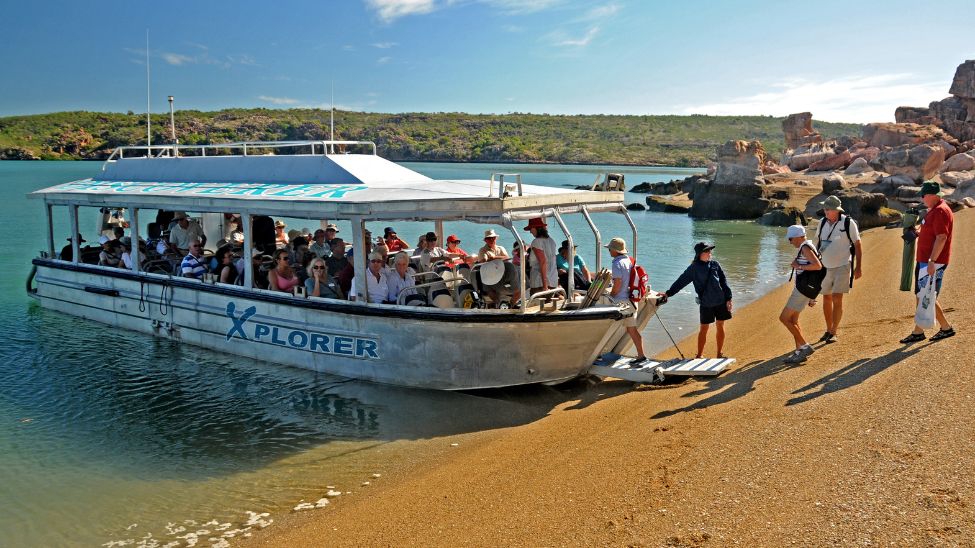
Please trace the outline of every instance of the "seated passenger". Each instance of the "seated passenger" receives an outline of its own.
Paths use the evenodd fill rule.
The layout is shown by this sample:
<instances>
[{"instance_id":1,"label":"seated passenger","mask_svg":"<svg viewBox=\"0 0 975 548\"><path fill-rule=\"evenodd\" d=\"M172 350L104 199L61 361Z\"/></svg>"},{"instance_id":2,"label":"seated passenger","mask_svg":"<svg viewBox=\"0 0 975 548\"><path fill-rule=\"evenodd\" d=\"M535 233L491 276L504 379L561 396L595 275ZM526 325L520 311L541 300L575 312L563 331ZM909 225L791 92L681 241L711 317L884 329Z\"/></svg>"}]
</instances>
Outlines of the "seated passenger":
<instances>
[{"instance_id":1,"label":"seated passenger","mask_svg":"<svg viewBox=\"0 0 975 548\"><path fill-rule=\"evenodd\" d=\"M485 245L480 248L477 257L477 262L485 262L496 259L510 259L507 251L504 247L497 244L498 234L492 229L484 231L484 239Z\"/></svg>"},{"instance_id":2,"label":"seated passenger","mask_svg":"<svg viewBox=\"0 0 975 548\"><path fill-rule=\"evenodd\" d=\"M182 277L197 279L202 279L208 270L203 259L203 246L200 240L192 240L188 245L189 251L187 255L183 258L180 267L180 273Z\"/></svg>"},{"instance_id":3,"label":"seated passenger","mask_svg":"<svg viewBox=\"0 0 975 548\"><path fill-rule=\"evenodd\" d=\"M313 253L318 257L324 259L331 255L330 247L326 241L326 233L324 229L319 229L314 232L313 241L309 247L309 252Z\"/></svg>"},{"instance_id":4,"label":"seated passenger","mask_svg":"<svg viewBox=\"0 0 975 548\"><path fill-rule=\"evenodd\" d=\"M279 249L274 253L275 267L268 272L269 288L273 291L278 291L288 293L293 293L293 288L301 283L290 263L289 257L289 253L287 249Z\"/></svg>"},{"instance_id":5,"label":"seated passenger","mask_svg":"<svg viewBox=\"0 0 975 548\"><path fill-rule=\"evenodd\" d=\"M469 254L458 246L462 241L455 235L452 234L447 237L447 246L445 256L455 265L468 260Z\"/></svg>"},{"instance_id":6,"label":"seated passenger","mask_svg":"<svg viewBox=\"0 0 975 548\"><path fill-rule=\"evenodd\" d=\"M63 247L58 257L61 260L69 262L73 260L73 250L71 240L73 240L69 237L67 238L68 244ZM81 244L87 241L78 233L77 237L79 244L79 249L81 246Z\"/></svg>"},{"instance_id":7,"label":"seated passenger","mask_svg":"<svg viewBox=\"0 0 975 548\"><path fill-rule=\"evenodd\" d=\"M218 277L218 282L226 284L235 284L239 275L238 270L234 262L234 257L231 246L227 245L217 249L216 256L217 266L213 273Z\"/></svg>"},{"instance_id":8,"label":"seated passenger","mask_svg":"<svg viewBox=\"0 0 975 548\"><path fill-rule=\"evenodd\" d=\"M572 274L574 278L574 290L589 290L592 278L591 274L582 258L577 254L575 254L573 264ZM569 251L568 240L563 240L556 256L556 263L558 271L559 281L559 285L568 291L568 283L569 269L568 265ZM578 247L574 245L574 249Z\"/></svg>"},{"instance_id":9,"label":"seated passenger","mask_svg":"<svg viewBox=\"0 0 975 548\"><path fill-rule=\"evenodd\" d=\"M446 257L446 251L437 245L438 238L436 232L428 232L424 237L425 241L425 245L420 255L419 264L422 271L426 272L431 270L431 266Z\"/></svg>"},{"instance_id":10,"label":"seated passenger","mask_svg":"<svg viewBox=\"0 0 975 548\"><path fill-rule=\"evenodd\" d=\"M318 258L312 258L307 268L307 272L308 276L304 283L307 296L337 299L344 299L344 294L338 284L328 276L327 269L324 259Z\"/></svg>"},{"instance_id":11,"label":"seated passenger","mask_svg":"<svg viewBox=\"0 0 975 548\"><path fill-rule=\"evenodd\" d=\"M332 240L331 256L326 259L326 263L328 275L338 283L345 295L350 294L351 287L351 283L354 271L351 261L347 258L344 241L340 238L336 238Z\"/></svg>"},{"instance_id":12,"label":"seated passenger","mask_svg":"<svg viewBox=\"0 0 975 548\"><path fill-rule=\"evenodd\" d=\"M275 236L275 244L280 247L288 245L289 241L288 235L284 232L287 225L282 221L279 220L274 222Z\"/></svg>"},{"instance_id":13,"label":"seated passenger","mask_svg":"<svg viewBox=\"0 0 975 548\"><path fill-rule=\"evenodd\" d=\"M386 246L391 253L393 253L404 250L409 248L408 244L397 236L396 230L392 227L386 227L384 230L384 238Z\"/></svg>"},{"instance_id":14,"label":"seated passenger","mask_svg":"<svg viewBox=\"0 0 975 548\"><path fill-rule=\"evenodd\" d=\"M109 238L108 236L104 235L100 236L98 241L102 248L101 252L99 254L98 265L102 266L119 267L121 260L121 252L118 247L118 242Z\"/></svg>"},{"instance_id":15,"label":"seated passenger","mask_svg":"<svg viewBox=\"0 0 975 548\"><path fill-rule=\"evenodd\" d=\"M384 261L381 254L373 252L369 256L369 264L365 277L367 285L367 295L369 303L381 303L386 302L389 295L387 272ZM354 276L352 280L350 296L352 300L356 300L356 285L358 276Z\"/></svg>"},{"instance_id":16,"label":"seated passenger","mask_svg":"<svg viewBox=\"0 0 975 548\"><path fill-rule=\"evenodd\" d=\"M388 301L396 303L399 296L404 290L408 290L406 294L415 294L416 290L409 289L415 285L414 277L415 271L409 265L410 257L406 252L400 251L394 257L394 262L393 269L387 272Z\"/></svg>"},{"instance_id":17,"label":"seated passenger","mask_svg":"<svg viewBox=\"0 0 975 548\"><path fill-rule=\"evenodd\" d=\"M121 252L121 266L126 269L133 270L133 266L131 254L132 249L131 246L131 237L123 237L119 239ZM144 255L140 255L140 257L144 257Z\"/></svg>"}]
</instances>

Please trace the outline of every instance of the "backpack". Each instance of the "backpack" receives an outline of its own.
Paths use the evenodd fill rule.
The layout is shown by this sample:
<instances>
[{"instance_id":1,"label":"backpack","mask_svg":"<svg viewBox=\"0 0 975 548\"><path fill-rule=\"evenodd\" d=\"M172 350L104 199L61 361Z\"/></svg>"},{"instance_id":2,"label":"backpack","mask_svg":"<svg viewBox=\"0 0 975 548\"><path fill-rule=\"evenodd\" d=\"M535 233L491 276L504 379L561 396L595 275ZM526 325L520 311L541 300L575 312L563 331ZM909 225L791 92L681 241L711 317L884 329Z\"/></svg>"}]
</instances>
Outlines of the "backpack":
<instances>
[{"instance_id":1,"label":"backpack","mask_svg":"<svg viewBox=\"0 0 975 548\"><path fill-rule=\"evenodd\" d=\"M842 230L846 232L849 242L849 249L851 257L850 279L849 282L851 289L853 286L856 256L856 250L855 245L850 234L850 227L852 219L849 215L844 215L844 225ZM824 216L820 221L817 231L817 254L821 244L822 229L826 218Z\"/></svg>"},{"instance_id":2,"label":"backpack","mask_svg":"<svg viewBox=\"0 0 975 548\"><path fill-rule=\"evenodd\" d=\"M804 270L796 276L796 288L802 295L810 299L816 299L819 295L822 289L822 283L828 271L823 267L818 270ZM802 255L802 248L806 246L804 242L800 247L796 259L799 259ZM821 261L821 256L819 252L811 247L817 258ZM794 269L789 279L791 280L795 271Z\"/></svg>"},{"instance_id":3,"label":"backpack","mask_svg":"<svg viewBox=\"0 0 975 548\"><path fill-rule=\"evenodd\" d=\"M643 267L639 265L638 266L632 258L630 258L631 266L630 278L628 287L629 291L629 298L632 303L639 303L645 298L649 290L649 276Z\"/></svg>"}]
</instances>

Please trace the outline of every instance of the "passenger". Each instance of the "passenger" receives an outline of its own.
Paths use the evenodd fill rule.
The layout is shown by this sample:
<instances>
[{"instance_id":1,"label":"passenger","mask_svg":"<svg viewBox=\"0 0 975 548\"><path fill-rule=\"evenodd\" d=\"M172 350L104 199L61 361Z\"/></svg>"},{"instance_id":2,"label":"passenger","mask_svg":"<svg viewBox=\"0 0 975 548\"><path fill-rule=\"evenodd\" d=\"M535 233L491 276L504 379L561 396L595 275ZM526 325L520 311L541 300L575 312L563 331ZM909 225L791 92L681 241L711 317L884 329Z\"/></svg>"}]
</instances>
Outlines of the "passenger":
<instances>
[{"instance_id":1,"label":"passenger","mask_svg":"<svg viewBox=\"0 0 975 548\"><path fill-rule=\"evenodd\" d=\"M185 255L188 251L189 246L192 241L196 241L205 242L203 230L196 221L191 221L185 212L177 211L174 216L175 224L169 234L169 242L174 251L181 256Z\"/></svg>"},{"instance_id":2,"label":"passenger","mask_svg":"<svg viewBox=\"0 0 975 548\"><path fill-rule=\"evenodd\" d=\"M279 220L274 223L275 235L275 244L279 247L283 247L288 245L289 241L288 235L284 232L287 225L282 221Z\"/></svg>"},{"instance_id":3,"label":"passenger","mask_svg":"<svg viewBox=\"0 0 975 548\"><path fill-rule=\"evenodd\" d=\"M369 303L381 303L386 302L389 295L387 272L384 261L381 254L374 252L368 256L369 260L368 268L365 277L367 285L367 298ZM352 279L350 296L352 300L357 300L357 294L356 287L358 275Z\"/></svg>"},{"instance_id":4,"label":"passenger","mask_svg":"<svg viewBox=\"0 0 975 548\"><path fill-rule=\"evenodd\" d=\"M468 260L470 256L466 251L459 247L461 241L455 234L450 234L447 239L446 258L450 259L451 263L455 265L459 264Z\"/></svg>"},{"instance_id":5,"label":"passenger","mask_svg":"<svg viewBox=\"0 0 975 548\"><path fill-rule=\"evenodd\" d=\"M309 251L319 258L324 259L331 255L330 247L326 241L326 231L323 229L319 229L314 232L313 240L309 247Z\"/></svg>"},{"instance_id":6,"label":"passenger","mask_svg":"<svg viewBox=\"0 0 975 548\"><path fill-rule=\"evenodd\" d=\"M572 272L574 279L574 290L588 290L592 280L592 276L583 259L576 253L574 256ZM564 240L559 248L556 260L559 278L559 284L568 292L568 282L569 268L568 264L569 256L569 247L568 240ZM574 250L579 246L573 245Z\"/></svg>"},{"instance_id":7,"label":"passenger","mask_svg":"<svg viewBox=\"0 0 975 548\"><path fill-rule=\"evenodd\" d=\"M445 258L447 251L437 245L438 239L437 233L431 231L425 234L424 238L425 242L424 247L419 260L421 270L425 272L430 271L432 265Z\"/></svg>"},{"instance_id":8,"label":"passenger","mask_svg":"<svg viewBox=\"0 0 975 548\"><path fill-rule=\"evenodd\" d=\"M717 261L711 259L714 246L704 242L699 242L694 246L695 258L691 263L666 292L667 298L674 296L692 282L699 306L700 328L698 336L698 346L696 358L702 358L710 325L716 322L717 358L723 358L722 350L725 337L724 322L732 318L732 293L723 271Z\"/></svg>"},{"instance_id":9,"label":"passenger","mask_svg":"<svg viewBox=\"0 0 975 548\"><path fill-rule=\"evenodd\" d=\"M384 230L384 239L387 247L390 253L393 253L408 249L409 247L408 243L399 238L398 238L396 230L392 227L386 227Z\"/></svg>"},{"instance_id":10,"label":"passenger","mask_svg":"<svg viewBox=\"0 0 975 548\"><path fill-rule=\"evenodd\" d=\"M287 232L287 235L289 243L293 242L295 239L301 237L301 231L296 229L292 229Z\"/></svg>"},{"instance_id":11,"label":"passenger","mask_svg":"<svg viewBox=\"0 0 975 548\"><path fill-rule=\"evenodd\" d=\"M121 259L121 253L118 248L118 242L109 238L108 236L103 235L100 236L98 241L102 248L101 252L99 254L98 265L102 266L117 267L120 265Z\"/></svg>"},{"instance_id":12,"label":"passenger","mask_svg":"<svg viewBox=\"0 0 975 548\"><path fill-rule=\"evenodd\" d=\"M123 237L118 240L120 245L121 253L121 266L126 269L133 270L133 264L131 256L131 237ZM141 258L145 256L140 254Z\"/></svg>"},{"instance_id":13,"label":"passenger","mask_svg":"<svg viewBox=\"0 0 975 548\"><path fill-rule=\"evenodd\" d=\"M189 252L182 260L180 267L180 272L182 277L197 279L202 279L204 275L208 270L202 258L203 254L203 246L200 240L194 239L188 245Z\"/></svg>"},{"instance_id":14,"label":"passenger","mask_svg":"<svg viewBox=\"0 0 975 548\"><path fill-rule=\"evenodd\" d=\"M315 257L311 259L307 267L307 278L304 283L307 296L337 299L344 299L344 294L338 284L328 276L326 263L324 259Z\"/></svg>"},{"instance_id":15,"label":"passenger","mask_svg":"<svg viewBox=\"0 0 975 548\"><path fill-rule=\"evenodd\" d=\"M372 249L374 251L379 253L383 256L384 264L388 266L388 261L389 249L384 238L378 236Z\"/></svg>"},{"instance_id":16,"label":"passenger","mask_svg":"<svg viewBox=\"0 0 975 548\"><path fill-rule=\"evenodd\" d=\"M301 265L306 264L305 259L305 255L308 254L308 248L307 241L303 236L298 236L290 240L292 241L289 246L290 250L290 258L293 266L298 267Z\"/></svg>"},{"instance_id":17,"label":"passenger","mask_svg":"<svg viewBox=\"0 0 975 548\"><path fill-rule=\"evenodd\" d=\"M780 315L780 320L794 337L796 350L782 361L786 363L800 363L806 360L815 350L804 340L799 323L799 315L806 306L813 307L816 301L807 297L795 287ZM799 274L806 270L815 271L823 268L813 243L806 239L806 232L804 227L800 225L792 225L787 230L787 238L792 245L799 249L799 253L790 266L796 271L797 283Z\"/></svg>"},{"instance_id":18,"label":"passenger","mask_svg":"<svg viewBox=\"0 0 975 548\"><path fill-rule=\"evenodd\" d=\"M58 257L61 260L69 262L73 260L73 249L71 239L70 237L67 238L68 244L63 247ZM79 244L79 249L81 246L81 244L86 242L79 232L77 237Z\"/></svg>"},{"instance_id":19,"label":"passenger","mask_svg":"<svg viewBox=\"0 0 975 548\"><path fill-rule=\"evenodd\" d=\"M630 300L629 282L631 275L631 271L634 265L632 260L628 257L625 242L622 238L614 238L605 246L613 259L611 273L613 283L610 295L611 300L615 303L619 304L623 303L632 310L632 315L624 321L624 326L634 345L638 356L629 362L631 367L643 365L647 360L644 352L642 336L636 326L638 309L637 305Z\"/></svg>"},{"instance_id":20,"label":"passenger","mask_svg":"<svg viewBox=\"0 0 975 548\"><path fill-rule=\"evenodd\" d=\"M332 241L338 238L339 228L334 224L327 224L325 230L325 241L329 249L333 248L332 247Z\"/></svg>"},{"instance_id":21,"label":"passenger","mask_svg":"<svg viewBox=\"0 0 975 548\"><path fill-rule=\"evenodd\" d=\"M274 253L275 267L268 272L269 286L269 290L289 293L293 293L293 288L301 283L290 263L289 254L288 249L279 249Z\"/></svg>"},{"instance_id":22,"label":"passenger","mask_svg":"<svg viewBox=\"0 0 975 548\"><path fill-rule=\"evenodd\" d=\"M364 241L363 239L366 254L367 256L372 253L373 248L372 245L371 232L368 230L364 230ZM346 250L346 255L350 262L354 263L354 246Z\"/></svg>"},{"instance_id":23,"label":"passenger","mask_svg":"<svg viewBox=\"0 0 975 548\"><path fill-rule=\"evenodd\" d=\"M549 235L545 221L541 218L532 218L524 229L531 232L534 238L530 246L532 252L528 256L528 263L531 267L531 273L529 279L531 292L545 291L557 287L558 283L558 275L556 259L557 249L555 242Z\"/></svg>"},{"instance_id":24,"label":"passenger","mask_svg":"<svg viewBox=\"0 0 975 548\"><path fill-rule=\"evenodd\" d=\"M123 227L119 226L115 226L112 230L113 230L114 240L120 241L125 235L125 231Z\"/></svg>"},{"instance_id":25,"label":"passenger","mask_svg":"<svg viewBox=\"0 0 975 548\"><path fill-rule=\"evenodd\" d=\"M332 240L331 256L325 260L329 277L337 282L345 295L350 295L351 283L354 271L351 261L346 257L345 242L340 238L336 238Z\"/></svg>"},{"instance_id":26,"label":"passenger","mask_svg":"<svg viewBox=\"0 0 975 548\"><path fill-rule=\"evenodd\" d=\"M225 213L224 234L224 239L230 242L239 241L241 244L243 241L243 233L240 215L230 214L229 217Z\"/></svg>"},{"instance_id":27,"label":"passenger","mask_svg":"<svg viewBox=\"0 0 975 548\"><path fill-rule=\"evenodd\" d=\"M415 285L414 277L416 273L409 265L410 261L410 257L405 251L400 251L394 257L393 269L387 273L388 301L396 303L401 292L407 290L407 295L415 294L416 290L409 289Z\"/></svg>"},{"instance_id":28,"label":"passenger","mask_svg":"<svg viewBox=\"0 0 975 548\"><path fill-rule=\"evenodd\" d=\"M220 283L227 284L235 284L237 280L239 273L234 261L234 257L230 246L226 245L218 249L216 253L217 266L214 272L217 276Z\"/></svg>"},{"instance_id":29,"label":"passenger","mask_svg":"<svg viewBox=\"0 0 975 548\"><path fill-rule=\"evenodd\" d=\"M501 259L505 260L510 259L507 251L504 247L497 244L498 234L492 229L484 231L484 239L485 245L479 249L477 257L477 262L485 262L496 259Z\"/></svg>"}]
</instances>

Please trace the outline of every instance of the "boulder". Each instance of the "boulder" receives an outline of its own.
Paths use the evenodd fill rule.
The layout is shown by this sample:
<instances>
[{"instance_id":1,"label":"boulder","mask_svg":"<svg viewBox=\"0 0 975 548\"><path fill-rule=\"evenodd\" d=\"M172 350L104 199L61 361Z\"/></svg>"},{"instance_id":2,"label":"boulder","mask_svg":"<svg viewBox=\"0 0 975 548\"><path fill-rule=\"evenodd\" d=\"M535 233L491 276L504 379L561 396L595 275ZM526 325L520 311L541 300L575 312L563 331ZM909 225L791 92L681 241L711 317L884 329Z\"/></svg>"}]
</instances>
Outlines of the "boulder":
<instances>
[{"instance_id":1,"label":"boulder","mask_svg":"<svg viewBox=\"0 0 975 548\"><path fill-rule=\"evenodd\" d=\"M943 183L947 186L956 188L960 185L968 181L975 179L975 171L949 171L941 174L940 177Z\"/></svg>"},{"instance_id":2,"label":"boulder","mask_svg":"<svg viewBox=\"0 0 975 548\"><path fill-rule=\"evenodd\" d=\"M794 207L785 207L787 208L775 209L767 212L759 218L758 223L767 226L774 226L785 227L797 224L805 226L808 222L802 211Z\"/></svg>"},{"instance_id":3,"label":"boulder","mask_svg":"<svg viewBox=\"0 0 975 548\"><path fill-rule=\"evenodd\" d=\"M745 185L763 182L761 168L767 158L763 147L759 141L748 142L739 140L731 140L718 148L716 160L717 166L713 182L718 185Z\"/></svg>"},{"instance_id":4,"label":"boulder","mask_svg":"<svg viewBox=\"0 0 975 548\"><path fill-rule=\"evenodd\" d=\"M626 209L630 211L644 211L647 209L643 204L637 203L631 203L626 205Z\"/></svg>"},{"instance_id":5,"label":"boulder","mask_svg":"<svg viewBox=\"0 0 975 548\"><path fill-rule=\"evenodd\" d=\"M789 114L783 121L782 124L787 149L795 149L801 146L822 142L822 136L817 132L812 129L812 114L808 112Z\"/></svg>"},{"instance_id":6,"label":"boulder","mask_svg":"<svg viewBox=\"0 0 975 548\"><path fill-rule=\"evenodd\" d=\"M967 208L975 208L975 198L969 197L967 197L962 200L963 205L964 204Z\"/></svg>"},{"instance_id":7,"label":"boulder","mask_svg":"<svg viewBox=\"0 0 975 548\"><path fill-rule=\"evenodd\" d=\"M783 173L787 173L791 172L788 166L780 165L771 160L767 160L762 167L762 171L763 175L769 175Z\"/></svg>"},{"instance_id":8,"label":"boulder","mask_svg":"<svg viewBox=\"0 0 975 548\"><path fill-rule=\"evenodd\" d=\"M681 192L681 181L671 181L667 182L657 182L653 183L647 182L642 183L630 189L630 192L648 194L663 195L676 194Z\"/></svg>"},{"instance_id":9,"label":"boulder","mask_svg":"<svg viewBox=\"0 0 975 548\"><path fill-rule=\"evenodd\" d=\"M808 167L808 171L831 171L841 169L845 169L852 161L852 156L849 150L846 150L825 158L817 162L815 162Z\"/></svg>"},{"instance_id":10,"label":"boulder","mask_svg":"<svg viewBox=\"0 0 975 548\"><path fill-rule=\"evenodd\" d=\"M653 196L648 196L646 199L647 211L670 213L680 213L687 214L691 208L689 202L671 200L667 197Z\"/></svg>"},{"instance_id":11,"label":"boulder","mask_svg":"<svg viewBox=\"0 0 975 548\"><path fill-rule=\"evenodd\" d=\"M767 186L759 184L720 184L716 182L702 181L695 185L693 197L693 203L689 213L691 217L717 219L755 219L764 214L772 204L772 200L767 196Z\"/></svg>"},{"instance_id":12,"label":"boulder","mask_svg":"<svg viewBox=\"0 0 975 548\"><path fill-rule=\"evenodd\" d=\"M975 99L952 96L940 101L930 102L930 110L941 122L938 126L945 130L950 136L962 141L975 140Z\"/></svg>"},{"instance_id":13,"label":"boulder","mask_svg":"<svg viewBox=\"0 0 975 548\"><path fill-rule=\"evenodd\" d=\"M945 157L948 158L955 154L957 151L957 147L954 145L944 140L940 140L935 143L942 148L945 152Z\"/></svg>"},{"instance_id":14,"label":"boulder","mask_svg":"<svg viewBox=\"0 0 975 548\"><path fill-rule=\"evenodd\" d=\"M944 161L944 151L940 146L924 144L925 145L904 145L891 149L883 151L872 164L875 169L894 175L903 174L918 182L928 179L936 175Z\"/></svg>"},{"instance_id":15,"label":"boulder","mask_svg":"<svg viewBox=\"0 0 975 548\"><path fill-rule=\"evenodd\" d=\"M951 171L966 171L975 169L975 156L965 153L959 153L961 154L956 154L947 159L942 167L942 171L946 172Z\"/></svg>"},{"instance_id":16,"label":"boulder","mask_svg":"<svg viewBox=\"0 0 975 548\"><path fill-rule=\"evenodd\" d=\"M940 125L940 120L933 116L930 108L900 106L895 111L895 123L912 123L921 124Z\"/></svg>"},{"instance_id":17,"label":"boulder","mask_svg":"<svg viewBox=\"0 0 975 548\"><path fill-rule=\"evenodd\" d=\"M40 160L40 158L30 149L19 147L10 147L8 148L0 149L0 160Z\"/></svg>"},{"instance_id":18,"label":"boulder","mask_svg":"<svg viewBox=\"0 0 975 548\"><path fill-rule=\"evenodd\" d=\"M829 195L834 193L847 187L847 185L843 177L836 173L831 173L824 177L822 182L823 194Z\"/></svg>"},{"instance_id":19,"label":"boulder","mask_svg":"<svg viewBox=\"0 0 975 548\"><path fill-rule=\"evenodd\" d=\"M848 214L857 219L865 215L875 214L883 207L887 206L887 197L881 193L869 193L857 188L839 190L833 194L841 200L844 211Z\"/></svg>"},{"instance_id":20,"label":"boulder","mask_svg":"<svg viewBox=\"0 0 975 548\"><path fill-rule=\"evenodd\" d=\"M920 201L920 194L921 186L901 186L896 189L894 197L899 200Z\"/></svg>"},{"instance_id":21,"label":"boulder","mask_svg":"<svg viewBox=\"0 0 975 548\"><path fill-rule=\"evenodd\" d=\"M975 60L967 60L958 66L948 93L963 98L975 98Z\"/></svg>"},{"instance_id":22,"label":"boulder","mask_svg":"<svg viewBox=\"0 0 975 548\"><path fill-rule=\"evenodd\" d=\"M975 198L975 180L968 180L960 183L952 194L952 197L957 200L963 200L969 197Z\"/></svg>"},{"instance_id":23,"label":"boulder","mask_svg":"<svg viewBox=\"0 0 975 548\"><path fill-rule=\"evenodd\" d=\"M862 157L858 157L850 163L849 167L844 170L844 174L851 175L873 171L873 170L868 161Z\"/></svg>"},{"instance_id":24,"label":"boulder","mask_svg":"<svg viewBox=\"0 0 975 548\"><path fill-rule=\"evenodd\" d=\"M862 158L869 162L874 161L879 154L881 150L877 147L867 146L868 147L858 148L852 151L853 159L855 160L859 158Z\"/></svg>"},{"instance_id":25,"label":"boulder","mask_svg":"<svg viewBox=\"0 0 975 548\"><path fill-rule=\"evenodd\" d=\"M870 146L881 148L886 147L896 147L907 144L914 145L924 143L936 142L943 139L951 140L942 129L934 125L924 125L912 123L871 123L864 126L863 131L863 136Z\"/></svg>"}]
</instances>

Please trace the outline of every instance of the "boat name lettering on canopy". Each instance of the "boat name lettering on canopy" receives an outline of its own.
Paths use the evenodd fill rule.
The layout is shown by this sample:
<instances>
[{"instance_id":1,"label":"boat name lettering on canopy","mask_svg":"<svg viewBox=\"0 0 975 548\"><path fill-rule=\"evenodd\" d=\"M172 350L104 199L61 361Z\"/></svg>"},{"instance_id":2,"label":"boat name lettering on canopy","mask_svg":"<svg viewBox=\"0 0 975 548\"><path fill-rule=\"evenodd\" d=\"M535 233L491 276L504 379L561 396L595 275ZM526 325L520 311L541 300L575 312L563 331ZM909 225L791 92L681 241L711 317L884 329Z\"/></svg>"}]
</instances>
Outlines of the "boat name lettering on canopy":
<instances>
[{"instance_id":1,"label":"boat name lettering on canopy","mask_svg":"<svg viewBox=\"0 0 975 548\"><path fill-rule=\"evenodd\" d=\"M56 187L52 190L68 192L90 192L143 193L162 195L238 196L252 196L269 198L282 197L290 197L340 199L349 193L369 189L364 185L342 184L291 184L269 183L193 183L189 182L175 183L129 182L91 180L71 182Z\"/></svg>"},{"instance_id":2,"label":"boat name lettering on canopy","mask_svg":"<svg viewBox=\"0 0 975 548\"><path fill-rule=\"evenodd\" d=\"M281 327L250 320L257 310L255 306L248 307L237 317L235 302L228 302L226 313L232 324L226 335L227 340L234 338L283 346L319 353L365 359L380 360L378 343L375 339L355 336L330 334ZM251 329L244 328L248 322Z\"/></svg>"}]
</instances>

